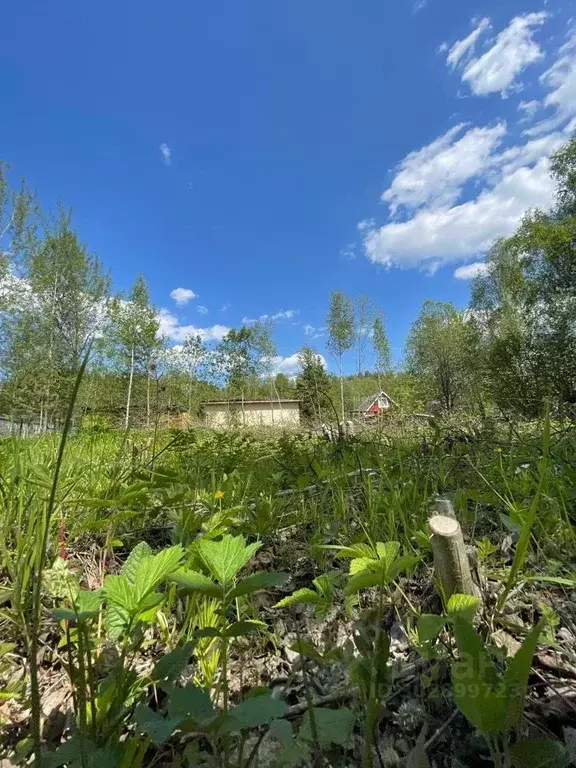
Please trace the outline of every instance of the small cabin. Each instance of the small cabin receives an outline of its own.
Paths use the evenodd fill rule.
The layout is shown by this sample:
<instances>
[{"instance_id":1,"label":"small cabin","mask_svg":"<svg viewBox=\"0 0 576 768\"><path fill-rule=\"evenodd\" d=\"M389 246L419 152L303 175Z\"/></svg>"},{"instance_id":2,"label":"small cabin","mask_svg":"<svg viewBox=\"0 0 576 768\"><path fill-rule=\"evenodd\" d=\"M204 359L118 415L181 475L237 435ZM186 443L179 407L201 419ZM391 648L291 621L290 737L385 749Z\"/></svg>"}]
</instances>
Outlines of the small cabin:
<instances>
[{"instance_id":1,"label":"small cabin","mask_svg":"<svg viewBox=\"0 0 576 768\"><path fill-rule=\"evenodd\" d=\"M354 418L367 420L376 418L388 412L392 405L397 405L387 393L381 390L361 400L351 413Z\"/></svg>"},{"instance_id":2,"label":"small cabin","mask_svg":"<svg viewBox=\"0 0 576 768\"><path fill-rule=\"evenodd\" d=\"M212 428L261 427L296 428L300 425L300 402L296 399L280 399L208 401L202 404L205 425Z\"/></svg>"}]
</instances>

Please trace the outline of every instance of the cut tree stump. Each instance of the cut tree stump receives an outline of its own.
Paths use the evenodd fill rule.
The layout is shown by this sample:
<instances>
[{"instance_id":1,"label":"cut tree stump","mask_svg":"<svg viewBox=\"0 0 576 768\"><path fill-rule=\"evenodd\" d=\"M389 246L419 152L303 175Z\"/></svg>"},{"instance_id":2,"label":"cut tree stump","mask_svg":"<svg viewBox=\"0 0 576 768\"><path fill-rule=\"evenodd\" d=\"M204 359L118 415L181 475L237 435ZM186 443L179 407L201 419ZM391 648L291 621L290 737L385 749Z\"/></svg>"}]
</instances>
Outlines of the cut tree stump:
<instances>
[{"instance_id":1,"label":"cut tree stump","mask_svg":"<svg viewBox=\"0 0 576 768\"><path fill-rule=\"evenodd\" d=\"M460 524L456 519L445 515L434 515L428 522L430 531L435 570L446 600L454 593L474 595L477 593L473 582Z\"/></svg>"}]
</instances>

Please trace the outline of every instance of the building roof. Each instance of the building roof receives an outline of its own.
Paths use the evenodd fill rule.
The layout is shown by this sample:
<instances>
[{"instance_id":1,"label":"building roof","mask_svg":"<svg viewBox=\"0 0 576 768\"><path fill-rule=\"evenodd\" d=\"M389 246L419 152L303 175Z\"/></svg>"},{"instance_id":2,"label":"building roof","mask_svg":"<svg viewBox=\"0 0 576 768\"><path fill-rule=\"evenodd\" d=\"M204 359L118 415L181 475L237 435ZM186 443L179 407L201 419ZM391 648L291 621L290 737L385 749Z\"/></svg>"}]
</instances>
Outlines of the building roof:
<instances>
[{"instance_id":1,"label":"building roof","mask_svg":"<svg viewBox=\"0 0 576 768\"><path fill-rule=\"evenodd\" d=\"M282 398L278 399L246 399L234 398L236 399L222 400L204 401L201 405L208 406L248 405L254 404L261 405L269 405L297 404L301 401L297 399Z\"/></svg>"},{"instance_id":2,"label":"building roof","mask_svg":"<svg viewBox=\"0 0 576 768\"><path fill-rule=\"evenodd\" d=\"M381 390L361 400L359 404L352 410L360 412L367 412L370 408L378 398L383 396L387 398L393 405L397 405L395 401L385 392Z\"/></svg>"}]
</instances>

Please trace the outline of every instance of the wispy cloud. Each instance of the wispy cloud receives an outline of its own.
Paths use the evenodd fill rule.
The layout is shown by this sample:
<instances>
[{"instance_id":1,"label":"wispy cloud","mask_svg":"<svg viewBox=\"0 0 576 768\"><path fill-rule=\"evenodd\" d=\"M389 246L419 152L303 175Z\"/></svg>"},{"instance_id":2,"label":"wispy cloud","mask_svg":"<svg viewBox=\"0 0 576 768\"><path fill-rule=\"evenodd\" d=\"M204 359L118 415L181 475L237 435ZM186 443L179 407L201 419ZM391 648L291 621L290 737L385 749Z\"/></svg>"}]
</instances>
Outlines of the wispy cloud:
<instances>
[{"instance_id":1,"label":"wispy cloud","mask_svg":"<svg viewBox=\"0 0 576 768\"><path fill-rule=\"evenodd\" d=\"M159 148L161 156L161 158L165 165L170 165L171 163L172 152L170 148L166 143L162 143Z\"/></svg>"},{"instance_id":2,"label":"wispy cloud","mask_svg":"<svg viewBox=\"0 0 576 768\"><path fill-rule=\"evenodd\" d=\"M306 324L303 326L304 334L314 339L319 338L323 336L325 332L325 327L316 327L310 324Z\"/></svg>"},{"instance_id":3,"label":"wispy cloud","mask_svg":"<svg viewBox=\"0 0 576 768\"><path fill-rule=\"evenodd\" d=\"M231 304L227 302L225 302L222 306L220 310L221 312L225 312L229 310L231 306Z\"/></svg>"},{"instance_id":4,"label":"wispy cloud","mask_svg":"<svg viewBox=\"0 0 576 768\"><path fill-rule=\"evenodd\" d=\"M273 314L263 314L256 318L242 317L242 323L246 324L250 324L258 321L262 322L284 320L289 320L298 315L300 310L291 309L287 310L280 310Z\"/></svg>"},{"instance_id":5,"label":"wispy cloud","mask_svg":"<svg viewBox=\"0 0 576 768\"><path fill-rule=\"evenodd\" d=\"M474 95L487 95L491 93L499 93L506 98L511 91L520 87L517 78L528 66L543 59L544 55L540 46L533 38L536 29L542 25L548 16L547 12L539 12L515 16L506 28L499 33L491 43L489 48L479 57L470 56L480 36L490 28L489 18L482 19L468 37L455 43L448 52L447 63L453 68L462 67L462 81L467 83Z\"/></svg>"},{"instance_id":6,"label":"wispy cloud","mask_svg":"<svg viewBox=\"0 0 576 768\"><path fill-rule=\"evenodd\" d=\"M208 313L209 311L207 307L203 305L199 305L197 308L197 312L204 315Z\"/></svg>"},{"instance_id":7,"label":"wispy cloud","mask_svg":"<svg viewBox=\"0 0 576 768\"><path fill-rule=\"evenodd\" d=\"M186 288L179 287L171 290L170 297L179 305L184 305L193 299L197 298L197 294L193 290Z\"/></svg>"},{"instance_id":8,"label":"wispy cloud","mask_svg":"<svg viewBox=\"0 0 576 768\"><path fill-rule=\"evenodd\" d=\"M475 47L476 43L483 32L490 28L490 18L484 18L475 22L476 26L466 38L456 41L450 48L446 42L441 47L440 51L448 50L447 61L448 65L453 68L457 66L462 61L468 61Z\"/></svg>"}]
</instances>

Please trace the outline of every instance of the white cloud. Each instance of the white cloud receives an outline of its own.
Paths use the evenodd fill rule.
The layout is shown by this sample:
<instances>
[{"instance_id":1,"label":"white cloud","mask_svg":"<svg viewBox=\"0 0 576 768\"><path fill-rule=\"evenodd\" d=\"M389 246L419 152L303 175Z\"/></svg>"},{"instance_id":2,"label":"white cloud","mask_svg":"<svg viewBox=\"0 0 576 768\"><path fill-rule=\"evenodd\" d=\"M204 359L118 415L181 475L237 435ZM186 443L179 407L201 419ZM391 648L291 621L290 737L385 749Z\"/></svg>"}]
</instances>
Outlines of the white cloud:
<instances>
[{"instance_id":1,"label":"white cloud","mask_svg":"<svg viewBox=\"0 0 576 768\"><path fill-rule=\"evenodd\" d=\"M310 336L313 340L319 338L324 335L325 331L325 327L316 327L306 323L303 327L304 333L306 336Z\"/></svg>"},{"instance_id":2,"label":"white cloud","mask_svg":"<svg viewBox=\"0 0 576 768\"><path fill-rule=\"evenodd\" d=\"M389 203L393 215L401 205L407 208L417 208L425 204L434 207L449 205L457 200L463 183L477 175L485 166L490 155L499 144L506 133L506 124L501 122L492 127L480 128L471 128L461 135L466 126L463 122L455 126L433 142L419 150L410 153L401 163L399 169L390 186L382 195L382 200ZM364 225L362 231L367 231Z\"/></svg>"},{"instance_id":3,"label":"white cloud","mask_svg":"<svg viewBox=\"0 0 576 768\"><path fill-rule=\"evenodd\" d=\"M283 320L288 320L298 315L300 310L291 309L287 310L280 310L273 314L263 314L258 318L242 317L242 323L248 325L259 321L261 322Z\"/></svg>"},{"instance_id":4,"label":"white cloud","mask_svg":"<svg viewBox=\"0 0 576 768\"><path fill-rule=\"evenodd\" d=\"M409 221L388 224L368 232L365 238L365 249L370 260L389 266L396 265L408 267L420 266L432 272L442 264L467 258L486 251L497 237L512 235L526 210L531 207L548 207L553 200L554 186L549 174L549 160L544 156L533 167L523 166L506 173L492 188L485 188L477 198L453 207L434 210L422 209Z\"/></svg>"},{"instance_id":5,"label":"white cloud","mask_svg":"<svg viewBox=\"0 0 576 768\"><path fill-rule=\"evenodd\" d=\"M519 87L517 79L527 66L541 60L544 55L540 47L533 39L534 31L545 22L548 13L540 12L516 16L505 29L500 32L486 52L477 58L467 59L462 72L462 80L467 83L474 95L485 95L498 92L505 98L512 89ZM457 66L464 56L476 42L481 33L488 27L483 19L484 28L477 27L466 40L460 41L451 48L447 61L453 66Z\"/></svg>"},{"instance_id":6,"label":"white cloud","mask_svg":"<svg viewBox=\"0 0 576 768\"><path fill-rule=\"evenodd\" d=\"M529 135L535 135L543 133L558 127L570 120L576 115L576 32L573 28L569 33L567 43L560 48L556 61L540 76L540 83L549 91L543 102L543 107L552 109L554 114L525 132Z\"/></svg>"},{"instance_id":7,"label":"white cloud","mask_svg":"<svg viewBox=\"0 0 576 768\"><path fill-rule=\"evenodd\" d=\"M171 165L171 158L172 152L170 148L166 143L162 143L159 148L161 154L161 158L165 165Z\"/></svg>"},{"instance_id":8,"label":"white cloud","mask_svg":"<svg viewBox=\"0 0 576 768\"><path fill-rule=\"evenodd\" d=\"M197 294L191 289L178 287L171 291L170 296L178 305L184 305L193 299L197 298Z\"/></svg>"},{"instance_id":9,"label":"white cloud","mask_svg":"<svg viewBox=\"0 0 576 768\"><path fill-rule=\"evenodd\" d=\"M280 373L286 374L288 376L296 376L299 372L299 353L295 353L290 356L285 357L279 356L275 356L272 360L272 369L273 375ZM318 354L320 361L326 370L328 368L326 360L322 355Z\"/></svg>"},{"instance_id":10,"label":"white cloud","mask_svg":"<svg viewBox=\"0 0 576 768\"><path fill-rule=\"evenodd\" d=\"M521 122L530 120L541 107L541 103L537 100L532 100L528 101L521 101L518 105L518 109L525 114L521 119Z\"/></svg>"},{"instance_id":11,"label":"white cloud","mask_svg":"<svg viewBox=\"0 0 576 768\"><path fill-rule=\"evenodd\" d=\"M454 272L454 278L461 280L470 280L479 275L485 274L487 270L487 265L483 262L477 262L469 264L463 265L457 268Z\"/></svg>"},{"instance_id":12,"label":"white cloud","mask_svg":"<svg viewBox=\"0 0 576 768\"><path fill-rule=\"evenodd\" d=\"M225 302L222 306L220 310L222 312L226 312L230 308L231 304L227 302Z\"/></svg>"},{"instance_id":13,"label":"white cloud","mask_svg":"<svg viewBox=\"0 0 576 768\"><path fill-rule=\"evenodd\" d=\"M209 311L207 307L203 305L199 305L197 308L197 312L201 314L207 314Z\"/></svg>"},{"instance_id":14,"label":"white cloud","mask_svg":"<svg viewBox=\"0 0 576 768\"><path fill-rule=\"evenodd\" d=\"M447 59L447 63L454 69L462 59L468 59L475 47L476 42L482 33L490 27L490 18L482 18L474 29L465 39L456 41L449 49ZM440 50L447 50L448 46L445 42Z\"/></svg>"},{"instance_id":15,"label":"white cloud","mask_svg":"<svg viewBox=\"0 0 576 768\"><path fill-rule=\"evenodd\" d=\"M191 325L181 325L177 317L168 310L163 308L159 312L159 317L160 323L159 334L175 342L183 342L187 335L192 335L199 334L204 341L208 342L215 341L219 341L230 331L229 327L218 324L206 328L202 328Z\"/></svg>"}]
</instances>

